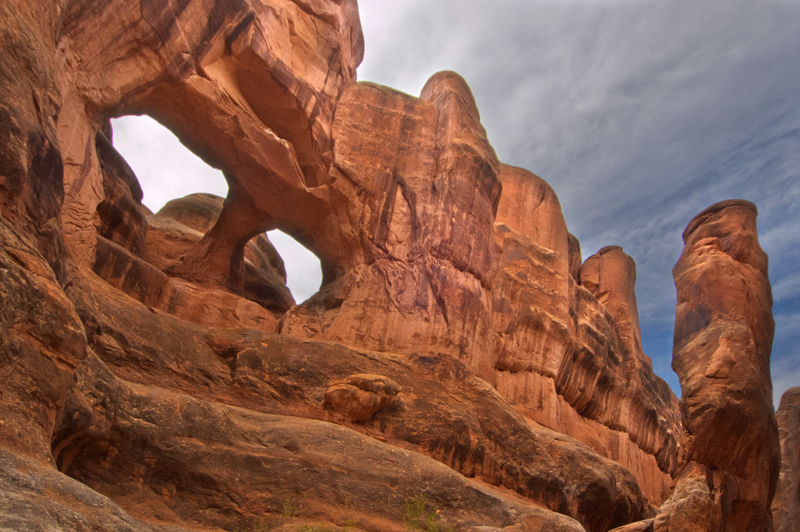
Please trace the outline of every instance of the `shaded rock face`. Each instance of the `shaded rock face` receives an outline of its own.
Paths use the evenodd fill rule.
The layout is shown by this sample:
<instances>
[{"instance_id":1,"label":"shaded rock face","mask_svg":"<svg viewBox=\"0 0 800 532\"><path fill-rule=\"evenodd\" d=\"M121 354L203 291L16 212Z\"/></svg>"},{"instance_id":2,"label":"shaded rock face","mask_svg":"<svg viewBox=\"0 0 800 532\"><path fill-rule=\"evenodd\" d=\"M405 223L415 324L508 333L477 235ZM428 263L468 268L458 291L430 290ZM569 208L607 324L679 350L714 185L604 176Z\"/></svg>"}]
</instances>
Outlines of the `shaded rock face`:
<instances>
[{"instance_id":1,"label":"shaded rock face","mask_svg":"<svg viewBox=\"0 0 800 532\"><path fill-rule=\"evenodd\" d=\"M166 525L157 525L133 519L117 504L83 484L31 458L0 449L0 527L5 530L95 530L129 532L182 532L190 529Z\"/></svg>"},{"instance_id":2,"label":"shaded rock face","mask_svg":"<svg viewBox=\"0 0 800 532\"><path fill-rule=\"evenodd\" d=\"M56 41L60 32L60 22L58 11L64 7L65 2L23 1L9 1L0 6L0 16L4 30L0 39L0 46L6 52L0 77L0 99L3 103L0 113L0 173L3 177L0 187L0 214L11 224L30 237L59 280L63 280L65 246L59 218L64 196L63 180L65 160L59 148L57 133L57 122L62 102L57 76L57 66L53 60Z\"/></svg>"},{"instance_id":3,"label":"shaded rock face","mask_svg":"<svg viewBox=\"0 0 800 532\"><path fill-rule=\"evenodd\" d=\"M60 468L80 480L138 509L142 515L162 521L187 522L222 527L237 526L240 514L261 516L279 512L281 497L301 494L308 511L334 519L344 505L368 529L403 530L389 523L402 521L403 515L396 513L416 489L425 491L433 502L460 500L450 514L467 523L509 527L531 515L547 521L553 530L577 531L582 529L574 520L494 494L430 458L362 436L346 428L319 421L255 413L118 380L94 357L76 373L76 382L57 425L54 446ZM280 477L291 477L292 483L287 487ZM179 419L171 415L175 409L184 413ZM209 508L197 513L197 506Z\"/></svg>"},{"instance_id":4,"label":"shaded rock face","mask_svg":"<svg viewBox=\"0 0 800 532\"><path fill-rule=\"evenodd\" d=\"M211 404L223 403L256 412L316 419L339 423L366 436L429 456L469 478L476 477L554 511L574 517L589 530L598 531L652 514L652 510L629 471L568 437L529 425L487 384L471 375L465 366L448 357L406 356L355 350L341 345L241 329L204 329L160 312L154 313L136 301L121 299L102 287L102 281L76 278L69 294L81 319L87 324L90 347L119 379L183 393ZM400 387L392 401L365 421L348 422L326 402L328 391L342 382L379 396ZM285 490L275 497L269 508L277 508L290 492ZM102 461L100 457L87 451L85 461ZM244 485L252 481L240 474ZM248 519L259 515L244 513Z\"/></svg>"},{"instance_id":5,"label":"shaded rock face","mask_svg":"<svg viewBox=\"0 0 800 532\"><path fill-rule=\"evenodd\" d=\"M288 497L303 497L303 516L282 525L286 531L314 521L372 531L402 530L407 502L419 492L440 508L440 518L465 530L572 531L713 529L714 522L733 530L762 530L777 474L767 371L772 330L766 258L757 246L753 206L739 202L718 205L700 215L686 231L687 248L675 272L679 293L675 360L686 393L681 405L687 435L678 457L676 400L642 353L634 287L636 266L619 248L606 248L582 263L580 244L567 230L557 196L545 181L525 170L501 164L492 150L467 82L451 71L433 75L417 98L355 79L364 45L355 0L295 0L54 2L11 0L0 5L0 165L0 473L0 528L86 530L253 529L280 520ZM171 129L189 148L223 172L231 190L225 199L198 194L172 202L155 215L144 209L138 179L113 146L109 117L146 112ZM325 283L318 294L297 307L286 289L283 263L262 233L275 227L290 233L320 257ZM755 428L722 452L735 418ZM678 484L657 515L654 507L670 495L670 476L677 474Z\"/></svg>"},{"instance_id":6,"label":"shaded rock face","mask_svg":"<svg viewBox=\"0 0 800 532\"><path fill-rule=\"evenodd\" d=\"M47 463L52 461L49 442L49 431L74 369L87 354L87 341L83 326L71 303L63 291L53 270L34 244L15 231L5 218L0 218L0 319L0 376L2 383L0 390L0 404L3 414L0 426L0 447Z\"/></svg>"},{"instance_id":7,"label":"shaded rock face","mask_svg":"<svg viewBox=\"0 0 800 532\"><path fill-rule=\"evenodd\" d=\"M772 514L775 532L788 532L797 530L800 519L800 386L788 390L783 394L776 415L779 431L781 452L782 456L780 474L774 498L772 504Z\"/></svg>"},{"instance_id":8,"label":"shaded rock face","mask_svg":"<svg viewBox=\"0 0 800 532\"><path fill-rule=\"evenodd\" d=\"M197 243L215 224L223 207L224 199L211 194L199 193L170 201L157 213L147 218L148 228L146 247L142 258L160 269L169 272L179 269L183 255ZM245 278L241 295L269 310L279 317L296 303L286 285L286 272L283 260L264 233L256 236L247 243L244 249Z\"/></svg>"},{"instance_id":9,"label":"shaded rock face","mask_svg":"<svg viewBox=\"0 0 800 532\"><path fill-rule=\"evenodd\" d=\"M674 494L661 508L653 526L656 531L677 530L764 531L773 529L770 510L780 467L778 429L773 412L769 362L774 326L771 310L772 298L767 273L767 256L759 247L756 229L757 210L751 202L731 200L711 206L694 218L684 233L685 248L673 271L678 294L676 314L673 366L680 379L683 395L680 403L684 434L681 452L680 472Z\"/></svg>"}]
</instances>

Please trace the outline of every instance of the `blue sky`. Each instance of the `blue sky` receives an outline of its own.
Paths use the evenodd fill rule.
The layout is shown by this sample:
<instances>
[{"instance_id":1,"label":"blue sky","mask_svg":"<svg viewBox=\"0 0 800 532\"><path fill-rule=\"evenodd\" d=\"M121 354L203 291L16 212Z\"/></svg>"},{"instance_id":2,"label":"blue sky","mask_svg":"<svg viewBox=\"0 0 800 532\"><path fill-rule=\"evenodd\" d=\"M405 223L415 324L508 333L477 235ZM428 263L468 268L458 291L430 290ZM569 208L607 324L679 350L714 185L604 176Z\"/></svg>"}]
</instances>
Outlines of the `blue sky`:
<instances>
[{"instance_id":1,"label":"blue sky","mask_svg":"<svg viewBox=\"0 0 800 532\"><path fill-rule=\"evenodd\" d=\"M561 0L551 1L529 0L361 0L360 8L367 49L358 77L417 95L430 74L447 69L461 73L473 89L488 135L502 161L530 169L548 181L558 193L570 231L580 239L586 257L605 245L619 244L638 262L637 292L645 351L652 357L656 371L679 392L677 380L670 368L675 296L671 270L682 249L681 232L691 218L710 204L729 198L746 198L758 204L761 245L770 256L770 276L774 288L776 329L772 368L777 400L786 387L800 385L800 237L800 0ZM171 190L167 183L186 183L187 179L158 178L151 187L147 180L160 173L192 176L190 187L225 194L224 179L213 171L181 162L172 149L164 148L169 164L155 154L151 138L164 134L142 119L138 122L116 123L116 143L142 179L146 203L152 208L188 190ZM294 267L297 299L316 289L319 281L308 260L286 247L290 283Z\"/></svg>"}]
</instances>

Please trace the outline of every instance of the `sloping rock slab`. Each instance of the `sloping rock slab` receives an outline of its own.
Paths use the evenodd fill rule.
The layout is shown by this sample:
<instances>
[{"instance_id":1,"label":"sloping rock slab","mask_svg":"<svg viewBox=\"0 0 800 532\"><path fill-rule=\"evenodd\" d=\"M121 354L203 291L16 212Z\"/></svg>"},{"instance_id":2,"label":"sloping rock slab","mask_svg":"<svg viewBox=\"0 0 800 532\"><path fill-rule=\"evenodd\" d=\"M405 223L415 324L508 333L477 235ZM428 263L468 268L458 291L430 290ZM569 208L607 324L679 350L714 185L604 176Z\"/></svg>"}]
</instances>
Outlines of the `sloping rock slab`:
<instances>
[{"instance_id":1,"label":"sloping rock slab","mask_svg":"<svg viewBox=\"0 0 800 532\"><path fill-rule=\"evenodd\" d=\"M502 496L465 478L444 465L425 456L374 440L347 428L320 421L262 414L199 399L150 386L138 385L117 379L97 357L91 355L76 372L76 381L58 418L53 450L61 470L119 502L133 514L149 520L230 528L247 522L247 518L266 517L281 512L281 503L291 496L302 496L309 517L332 520L344 506L360 518L361 526L368 530L401 530L407 501L417 492L424 493L427 500L440 506L446 519L466 525L512 526L534 516L554 532L578 532L584 529L570 518Z\"/></svg>"}]
</instances>

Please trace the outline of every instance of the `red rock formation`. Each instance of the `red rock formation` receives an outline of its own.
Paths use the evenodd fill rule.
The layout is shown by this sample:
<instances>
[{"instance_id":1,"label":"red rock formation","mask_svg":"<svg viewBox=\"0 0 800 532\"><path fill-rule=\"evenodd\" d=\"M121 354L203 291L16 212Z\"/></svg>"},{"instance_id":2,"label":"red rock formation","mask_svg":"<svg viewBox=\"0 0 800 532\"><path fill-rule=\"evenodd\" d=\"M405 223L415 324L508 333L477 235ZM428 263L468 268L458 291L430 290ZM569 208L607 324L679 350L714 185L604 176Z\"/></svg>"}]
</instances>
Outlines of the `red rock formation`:
<instances>
[{"instance_id":1,"label":"red rock formation","mask_svg":"<svg viewBox=\"0 0 800 532\"><path fill-rule=\"evenodd\" d=\"M771 507L780 465L778 431L773 412L769 362L774 326L771 310L772 298L767 273L767 257L758 244L755 205L744 200L730 200L713 205L694 218L684 231L685 248L673 271L678 294L676 314L673 366L680 379L683 394L680 404L685 433L682 444L680 470L675 491L661 508L654 524L654 531L680 530L727 531L767 531L772 529Z\"/></svg>"},{"instance_id":2,"label":"red rock formation","mask_svg":"<svg viewBox=\"0 0 800 532\"><path fill-rule=\"evenodd\" d=\"M0 59L0 409L0 488L0 528L52 528L144 531L247 526L249 518L275 518L287 496L305 493L309 515L339 526L355 513L363 530L400 530L407 500L419 489L441 506L442 516L472 531L603 531L654 515L650 501L661 502L677 463L675 400L641 350L632 260L619 249L605 249L581 265L580 244L567 230L556 195L544 181L527 171L500 164L487 138L474 100L464 80L449 71L433 75L418 98L354 80L363 47L355 0L295 0L54 2L11 0L0 5L4 56ZM766 268L747 205L728 204L703 214L687 231L687 249L680 265L676 360L687 394L682 405L689 434L678 486L652 527L662 527L705 490L703 519L740 519L754 530L770 491L771 441L743 436L722 458L719 443L740 413L756 428L770 430L754 382L763 393L771 336ZM163 122L208 163L223 170L231 191L226 199L196 196L172 203L155 216L143 209L137 178L112 146L108 117L144 112ZM293 308L278 257L260 234L271 227L288 231L321 258L325 285L311 300ZM743 383L729 411L722 407L726 382ZM699 372L688 357L711 358ZM725 288L744 279L746 291Z\"/></svg>"},{"instance_id":3,"label":"red rock formation","mask_svg":"<svg viewBox=\"0 0 800 532\"><path fill-rule=\"evenodd\" d=\"M780 444L782 456L780 474L774 498L772 504L772 514L775 532L796 532L800 523L800 386L788 390L783 394L776 415L779 430Z\"/></svg>"},{"instance_id":4,"label":"red rock formation","mask_svg":"<svg viewBox=\"0 0 800 532\"><path fill-rule=\"evenodd\" d=\"M642 351L634 291L635 267L632 260L618 248L607 248L580 265L580 243L567 231L559 202L550 185L529 171L502 165L501 178L504 189L494 227L499 264L492 286L494 329L493 361L497 390L529 419L582 441L602 455L614 459L632 471L652 503L659 504L669 495L670 474L675 472L678 427L677 400L663 381L653 374L651 362ZM579 279L585 287L574 285Z\"/></svg>"},{"instance_id":5,"label":"red rock formation","mask_svg":"<svg viewBox=\"0 0 800 532\"><path fill-rule=\"evenodd\" d=\"M224 403L257 412L319 419L343 423L340 415L324 405L330 388L351 378L356 370L379 375L397 384L402 389L389 407L376 411L368 421L344 424L368 436L432 457L466 476L509 489L548 508L574 516L593 532L649 515L651 510L630 472L563 435L551 436L547 430L529 426L489 385L471 375L464 365L448 357L404 356L355 350L341 345L241 329L202 329L160 312L154 313L132 300L120 299L102 288L102 280L76 280L69 292L82 319L93 326L89 329L90 345L116 376L129 381L188 394L199 400Z\"/></svg>"},{"instance_id":6,"label":"red rock formation","mask_svg":"<svg viewBox=\"0 0 800 532\"><path fill-rule=\"evenodd\" d=\"M52 462L49 440L50 432L54 418L72 375L72 371L87 354L86 336L84 328L71 303L61 288L54 272L33 244L15 231L5 218L0 218L0 342L0 408L3 413L0 422L0 447L48 463Z\"/></svg>"},{"instance_id":7,"label":"red rock formation","mask_svg":"<svg viewBox=\"0 0 800 532\"><path fill-rule=\"evenodd\" d=\"M581 285L595 296L594 301L581 291L576 291L578 326L576 335L578 344L572 359L563 365L557 390L583 415L597 420L610 428L626 432L641 449L655 457L661 470L671 475L676 471L677 442L680 424L677 409L677 399L665 382L654 374L651 360L642 350L636 299L634 288L636 276L635 262L618 247L607 247L585 261L580 270ZM610 322L613 332L608 332L606 322ZM597 356L602 356L603 363L598 365Z\"/></svg>"},{"instance_id":8,"label":"red rock formation","mask_svg":"<svg viewBox=\"0 0 800 532\"><path fill-rule=\"evenodd\" d=\"M214 226L223 207L223 198L209 194L192 194L183 198L170 201L157 213L147 218L147 238L143 258L161 270L169 271L170 266L176 262ZM278 318L296 303L286 285L286 273L283 261L265 234L259 234L249 241L244 248L245 279L241 295L269 310Z\"/></svg>"},{"instance_id":9,"label":"red rock formation","mask_svg":"<svg viewBox=\"0 0 800 532\"><path fill-rule=\"evenodd\" d=\"M117 379L96 357L91 357L76 371L76 381L56 425L54 448L60 468L90 486L107 494L149 521L230 528L247 524L246 516L265 517L281 513L281 502L292 496L302 498L305 513L344 525L346 515L368 530L401 531L405 503L417 491L424 492L431 503L449 503L444 515L449 521L494 526L524 525L531 518L557 532L578 532L583 529L574 520L500 494L467 479L442 464L424 456L368 438L346 428L321 421L255 413Z\"/></svg>"},{"instance_id":10,"label":"red rock formation","mask_svg":"<svg viewBox=\"0 0 800 532\"><path fill-rule=\"evenodd\" d=\"M90 223L98 205L103 199L98 159L91 145L101 118L129 113L147 113L164 123L209 164L224 169L231 191L217 230L210 232L187 257L181 272L188 278L235 288L242 279L240 262L219 261L219 256L238 256L241 247L253 236L277 225L307 242L322 256L336 255L336 250L312 238L326 210L317 208L323 200L312 189L324 183L330 162L332 110L343 88L355 80L355 69L363 54L363 41L355 1L248 2L179 3L168 0L152 0L142 5L119 1L107 3L100 9L86 9L83 2L70 3L60 16L61 27L51 32L58 44L57 65L62 102L58 119L58 140L65 163L64 186L66 197L61 218L74 251L90 264L96 238ZM53 49L54 41L43 47Z\"/></svg>"},{"instance_id":11,"label":"red rock formation","mask_svg":"<svg viewBox=\"0 0 800 532\"><path fill-rule=\"evenodd\" d=\"M362 422L368 420L377 412L391 405L401 387L389 379L379 375L358 374L350 376L343 382L333 384L325 393L325 406L339 413L350 422Z\"/></svg>"},{"instance_id":12,"label":"red rock formation","mask_svg":"<svg viewBox=\"0 0 800 532\"><path fill-rule=\"evenodd\" d=\"M282 333L331 340L376 350L437 355L446 353L462 360L480 375L488 377L490 370L481 355L490 349L490 285L493 275L492 221L500 193L497 159L480 124L477 109L466 83L457 75L445 72L433 76L425 86L420 100L378 85L364 84L352 85L340 99L332 132L335 144L330 195L342 202L334 207L334 221L327 230L328 239L348 254L337 265L337 277L312 298L297 307L284 318Z\"/></svg>"}]
</instances>

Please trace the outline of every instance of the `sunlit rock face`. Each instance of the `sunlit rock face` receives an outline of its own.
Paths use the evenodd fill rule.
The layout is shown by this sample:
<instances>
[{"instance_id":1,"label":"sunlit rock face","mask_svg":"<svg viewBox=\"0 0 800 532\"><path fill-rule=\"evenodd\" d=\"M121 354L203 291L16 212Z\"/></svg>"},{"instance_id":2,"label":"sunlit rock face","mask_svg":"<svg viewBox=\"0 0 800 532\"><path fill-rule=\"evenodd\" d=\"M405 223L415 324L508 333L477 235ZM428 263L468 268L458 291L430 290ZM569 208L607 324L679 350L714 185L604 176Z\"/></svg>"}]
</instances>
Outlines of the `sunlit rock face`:
<instances>
[{"instance_id":1,"label":"sunlit rock face","mask_svg":"<svg viewBox=\"0 0 800 532\"><path fill-rule=\"evenodd\" d=\"M678 292L673 366L682 384L681 417L685 432L680 457L681 468L674 494L662 507L655 521L654 530L686 530L767 531L772 529L771 505L780 468L778 427L773 412L769 362L774 329L771 291L767 275L767 256L759 246L756 227L757 209L752 203L741 200L730 200L713 205L694 218L683 233L685 248L673 271Z\"/></svg>"},{"instance_id":2,"label":"sunlit rock face","mask_svg":"<svg viewBox=\"0 0 800 532\"><path fill-rule=\"evenodd\" d=\"M504 165L500 168L503 191L495 223L498 269L493 285L493 347L491 362L498 391L527 418L581 440L597 452L619 462L633 472L650 501L657 505L669 495L669 483L675 472L679 426L676 398L664 381L653 374L651 362L642 350L635 294L635 263L618 247L607 247L580 264L580 243L568 233L558 198L546 182L527 170Z\"/></svg>"},{"instance_id":3,"label":"sunlit rock face","mask_svg":"<svg viewBox=\"0 0 800 532\"><path fill-rule=\"evenodd\" d=\"M768 363L772 326L765 256L756 243L754 206L739 201L714 206L689 225L684 254L675 270L678 293L675 363L684 391L681 428L677 401L641 349L633 260L618 247L606 247L583 262L579 241L568 232L557 196L543 178L498 161L467 83L452 71L434 74L417 97L355 79L364 48L355 0L147 0L124 2L10 0L0 5L0 238L0 486L0 528L87 530L241 530L276 524L293 529L313 521L365 531L403 531L408 502L422 493L444 522L465 530L602 532L633 523L636 530L727 522L730 530L763 530L777 474L777 433L770 408ZM205 161L223 171L231 191L225 199L199 194L175 200L154 215L142 206L139 179L116 150L108 119L130 113L149 113ZM285 286L286 271L263 231L282 228L320 257L325 281L319 293L297 306ZM303 511L287 523L287 500L303 498ZM685 508L704 510L687 522ZM734 432L744 419L753 432Z\"/></svg>"},{"instance_id":4,"label":"sunlit rock face","mask_svg":"<svg viewBox=\"0 0 800 532\"><path fill-rule=\"evenodd\" d=\"M61 101L56 130L65 164L64 185L66 197L62 214L65 235L86 261L90 261L95 238L89 221L102 198L97 152L91 148L98 119L132 113L148 113L177 134L182 142L213 166L223 169L232 193L218 225L187 257L181 271L183 277L236 287L241 281L241 264L215 261L216 255L231 254L254 235L278 226L305 239L321 221L320 196L312 191L325 183L331 160L331 127L335 105L342 90L355 81L355 70L363 55L363 40L355 1L219 1L197 2L150 0L143 2L108 2L93 8L82 2L71 2L59 10L62 23L48 47L56 46L56 63ZM321 243L316 243L321 255L331 254Z\"/></svg>"},{"instance_id":5,"label":"sunlit rock face","mask_svg":"<svg viewBox=\"0 0 800 532\"><path fill-rule=\"evenodd\" d=\"M338 105L333 131L335 146L331 195L341 203L334 206L336 236L349 256L339 266L341 273L317 295L290 312L281 330L288 334L328 339L384 351L455 356L484 378L491 372L482 355L490 350L491 282L495 265L492 223L500 194L499 163L485 135L472 94L461 76L445 72L430 78L419 99L373 84L356 84L346 91Z\"/></svg>"}]
</instances>

